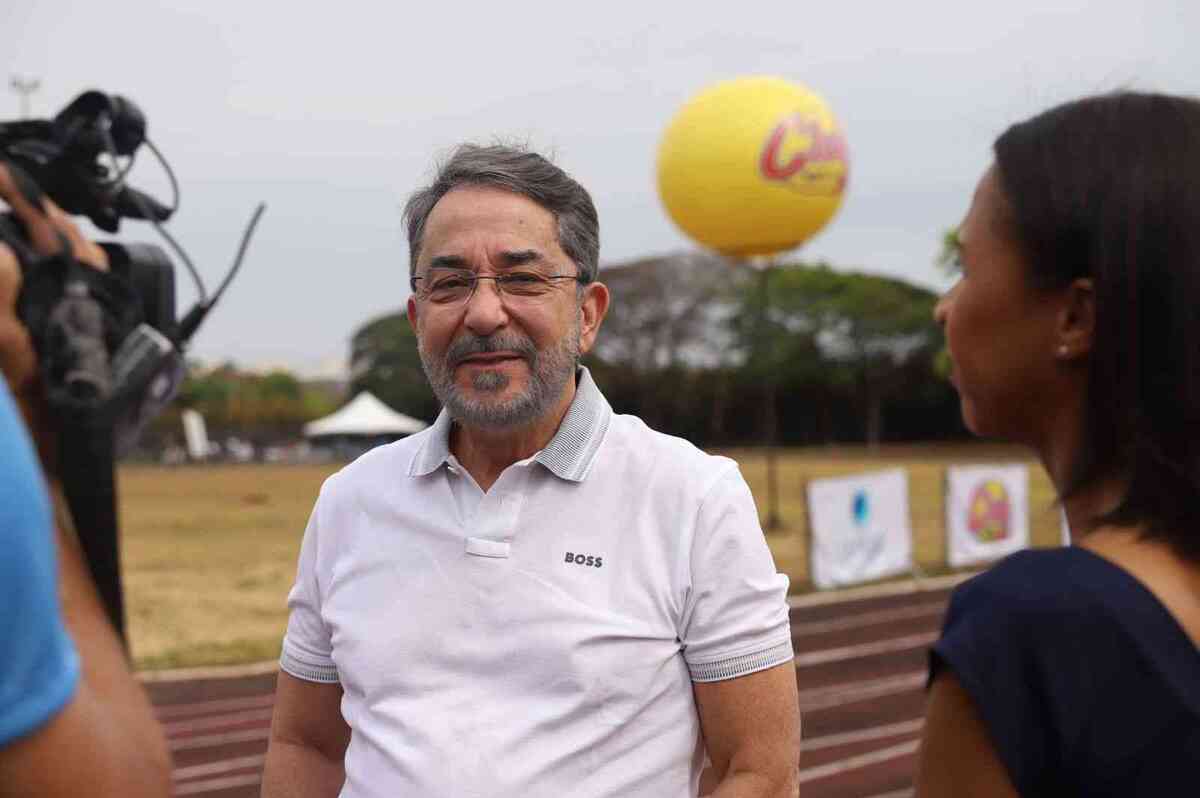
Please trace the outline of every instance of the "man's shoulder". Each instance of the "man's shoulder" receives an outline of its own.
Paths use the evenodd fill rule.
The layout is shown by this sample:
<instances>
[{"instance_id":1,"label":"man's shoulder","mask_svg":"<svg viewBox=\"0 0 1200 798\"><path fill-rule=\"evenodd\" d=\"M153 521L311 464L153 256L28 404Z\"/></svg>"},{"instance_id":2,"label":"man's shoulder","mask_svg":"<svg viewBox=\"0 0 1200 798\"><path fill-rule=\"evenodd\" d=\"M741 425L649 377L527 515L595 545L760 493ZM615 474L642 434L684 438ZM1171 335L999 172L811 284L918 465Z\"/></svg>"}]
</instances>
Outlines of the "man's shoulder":
<instances>
[{"instance_id":1,"label":"man's shoulder","mask_svg":"<svg viewBox=\"0 0 1200 798\"><path fill-rule=\"evenodd\" d=\"M40 728L59 711L73 695L79 678L79 660L60 613L51 508L32 445L2 377L0 377L0 542L5 554L0 559L0 605L6 610L0 618L0 639L5 653L0 662L0 748Z\"/></svg>"},{"instance_id":2,"label":"man's shoulder","mask_svg":"<svg viewBox=\"0 0 1200 798\"><path fill-rule=\"evenodd\" d=\"M686 439L653 429L637 416L614 413L607 443L611 444L612 450L628 459L627 465L636 470L647 469L673 476L685 476L691 479L708 477L707 483L738 467L736 461L724 456L705 452Z\"/></svg>"},{"instance_id":3,"label":"man's shoulder","mask_svg":"<svg viewBox=\"0 0 1200 798\"><path fill-rule=\"evenodd\" d=\"M408 476L414 459L432 433L432 428L428 428L393 442L372 448L338 470L327 479L321 490L322 496L337 496L364 488L373 489L381 484L396 485L401 478Z\"/></svg>"}]
</instances>

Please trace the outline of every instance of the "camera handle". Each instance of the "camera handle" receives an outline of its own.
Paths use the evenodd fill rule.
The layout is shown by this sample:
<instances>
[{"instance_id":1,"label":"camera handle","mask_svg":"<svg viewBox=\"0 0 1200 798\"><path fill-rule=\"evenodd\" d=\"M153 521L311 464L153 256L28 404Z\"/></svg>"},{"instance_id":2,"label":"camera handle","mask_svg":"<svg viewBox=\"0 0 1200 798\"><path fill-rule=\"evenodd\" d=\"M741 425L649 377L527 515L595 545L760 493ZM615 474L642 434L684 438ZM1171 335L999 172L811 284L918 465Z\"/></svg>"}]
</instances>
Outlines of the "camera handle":
<instances>
[{"instance_id":1,"label":"camera handle","mask_svg":"<svg viewBox=\"0 0 1200 798\"><path fill-rule=\"evenodd\" d=\"M112 429L106 426L89 425L66 422L59 430L58 458L62 488L72 519L86 519L86 528L77 527L77 535L90 573L109 618L122 642L127 644L124 598L120 570L115 458ZM60 442L71 441L70 447Z\"/></svg>"}]
</instances>

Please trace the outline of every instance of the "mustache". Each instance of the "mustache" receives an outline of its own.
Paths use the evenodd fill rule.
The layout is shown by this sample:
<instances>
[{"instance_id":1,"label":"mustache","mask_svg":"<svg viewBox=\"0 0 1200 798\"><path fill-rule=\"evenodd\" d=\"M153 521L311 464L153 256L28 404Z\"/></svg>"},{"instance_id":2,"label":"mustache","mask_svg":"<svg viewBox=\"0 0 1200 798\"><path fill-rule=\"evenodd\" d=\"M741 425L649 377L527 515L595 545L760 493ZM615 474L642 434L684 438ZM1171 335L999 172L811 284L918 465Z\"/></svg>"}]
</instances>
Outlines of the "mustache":
<instances>
[{"instance_id":1,"label":"mustache","mask_svg":"<svg viewBox=\"0 0 1200 798\"><path fill-rule=\"evenodd\" d=\"M537 349L529 338L515 334L498 334L490 336L478 336L470 333L466 333L453 342L446 351L445 360L450 366L455 366L464 359L473 355L505 351L514 352L531 363L536 359Z\"/></svg>"}]
</instances>

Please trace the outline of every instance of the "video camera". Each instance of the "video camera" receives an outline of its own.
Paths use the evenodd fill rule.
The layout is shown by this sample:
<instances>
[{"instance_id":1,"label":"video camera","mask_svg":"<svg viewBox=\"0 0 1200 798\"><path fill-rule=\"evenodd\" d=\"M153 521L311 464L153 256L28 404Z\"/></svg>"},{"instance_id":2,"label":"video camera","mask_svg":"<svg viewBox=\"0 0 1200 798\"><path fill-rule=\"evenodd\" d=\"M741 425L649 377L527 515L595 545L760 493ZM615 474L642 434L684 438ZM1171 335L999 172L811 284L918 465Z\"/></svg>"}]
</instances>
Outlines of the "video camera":
<instances>
[{"instance_id":1,"label":"video camera","mask_svg":"<svg viewBox=\"0 0 1200 798\"><path fill-rule=\"evenodd\" d=\"M164 249L151 244L101 242L111 264L108 273L84 266L74 259L65 243L60 254L48 258L34 252L17 217L0 213L0 240L16 252L24 277L17 309L37 351L45 396L59 433L58 458L64 492L78 527L88 562L114 624L123 635L124 622L117 560L114 459L133 445L141 428L173 399L185 374L183 351L201 322L223 294L240 267L249 239L265 207L260 203L246 229L233 265L211 298L186 253L162 226L178 208L179 188L169 165L146 135L146 118L135 104L123 97L87 90L51 119L0 122L0 158L8 165L23 194L36 206L43 191L68 213L87 216L98 228L115 234L123 218L148 221L182 261L196 283L199 299L180 322L176 317L174 268ZM171 181L174 198L170 207L124 182L143 143L154 153Z\"/></svg>"},{"instance_id":2,"label":"video camera","mask_svg":"<svg viewBox=\"0 0 1200 798\"><path fill-rule=\"evenodd\" d=\"M147 220L156 228L192 273L201 298L180 323L176 320L174 270L164 250L150 244L101 243L111 260L109 273L84 268L68 257L41 259L31 255L15 217L0 218L0 238L17 250L26 278L17 310L33 338L40 359L48 402L61 415L93 426L112 427L118 452L129 449L145 422L163 408L175 394L183 375L182 350L240 265L246 242L262 210L261 205L247 230L237 261L217 293L210 300L190 259L161 226L178 207L178 188L169 166L146 136L146 118L134 103L119 96L87 90L52 119L0 123L0 156L17 166L68 213L88 216L102 231L117 232L122 218ZM124 182L137 150L146 143L165 167L176 197L170 208Z\"/></svg>"}]
</instances>

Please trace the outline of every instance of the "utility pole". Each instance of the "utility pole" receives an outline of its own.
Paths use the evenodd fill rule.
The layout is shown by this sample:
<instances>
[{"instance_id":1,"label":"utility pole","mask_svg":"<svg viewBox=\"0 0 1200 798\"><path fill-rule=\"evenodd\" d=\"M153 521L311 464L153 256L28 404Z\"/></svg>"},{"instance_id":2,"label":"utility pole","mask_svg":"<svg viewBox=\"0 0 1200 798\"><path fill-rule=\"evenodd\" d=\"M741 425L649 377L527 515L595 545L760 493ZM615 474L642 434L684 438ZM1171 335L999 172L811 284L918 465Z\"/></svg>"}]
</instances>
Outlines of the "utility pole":
<instances>
[{"instance_id":1,"label":"utility pole","mask_svg":"<svg viewBox=\"0 0 1200 798\"><path fill-rule=\"evenodd\" d=\"M20 107L20 115L22 119L29 119L31 116L31 105L30 101L31 95L40 88L40 80L36 78L24 78L20 76L14 75L10 77L10 88L19 95Z\"/></svg>"},{"instance_id":2,"label":"utility pole","mask_svg":"<svg viewBox=\"0 0 1200 798\"><path fill-rule=\"evenodd\" d=\"M770 304L770 286L771 274L779 269L777 259L769 256L758 256L748 259L748 264L759 272L760 301L754 343L754 350L764 367L763 385L764 393L764 443L767 478L767 514L763 526L766 531L776 531L783 527L779 509L778 475L776 463L778 428L777 387L775 371L780 367L775 361L774 347L777 343L770 338L768 327Z\"/></svg>"}]
</instances>

